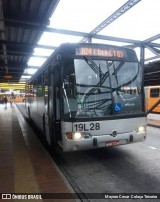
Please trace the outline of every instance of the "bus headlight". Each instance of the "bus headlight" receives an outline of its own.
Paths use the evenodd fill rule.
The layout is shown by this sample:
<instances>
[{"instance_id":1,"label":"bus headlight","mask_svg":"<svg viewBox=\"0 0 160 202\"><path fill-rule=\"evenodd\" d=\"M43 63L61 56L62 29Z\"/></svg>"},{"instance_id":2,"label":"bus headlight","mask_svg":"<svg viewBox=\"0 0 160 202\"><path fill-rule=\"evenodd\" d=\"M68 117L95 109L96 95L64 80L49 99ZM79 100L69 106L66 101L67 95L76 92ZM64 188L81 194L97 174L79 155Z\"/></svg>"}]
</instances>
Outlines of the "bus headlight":
<instances>
[{"instance_id":1,"label":"bus headlight","mask_svg":"<svg viewBox=\"0 0 160 202\"><path fill-rule=\"evenodd\" d=\"M80 140L82 138L82 134L80 132L76 132L72 134L72 139L76 141Z\"/></svg>"},{"instance_id":2,"label":"bus headlight","mask_svg":"<svg viewBox=\"0 0 160 202\"><path fill-rule=\"evenodd\" d=\"M82 138L82 134L79 132L71 133L73 132L70 132L66 133L67 140L68 139L78 141Z\"/></svg>"},{"instance_id":3,"label":"bus headlight","mask_svg":"<svg viewBox=\"0 0 160 202\"><path fill-rule=\"evenodd\" d=\"M142 126L138 127L137 131L138 133L142 133L146 131L146 130L145 126Z\"/></svg>"},{"instance_id":4,"label":"bus headlight","mask_svg":"<svg viewBox=\"0 0 160 202\"><path fill-rule=\"evenodd\" d=\"M92 137L90 133L82 132L67 132L66 135L67 139L78 141L81 139L91 139Z\"/></svg>"}]
</instances>

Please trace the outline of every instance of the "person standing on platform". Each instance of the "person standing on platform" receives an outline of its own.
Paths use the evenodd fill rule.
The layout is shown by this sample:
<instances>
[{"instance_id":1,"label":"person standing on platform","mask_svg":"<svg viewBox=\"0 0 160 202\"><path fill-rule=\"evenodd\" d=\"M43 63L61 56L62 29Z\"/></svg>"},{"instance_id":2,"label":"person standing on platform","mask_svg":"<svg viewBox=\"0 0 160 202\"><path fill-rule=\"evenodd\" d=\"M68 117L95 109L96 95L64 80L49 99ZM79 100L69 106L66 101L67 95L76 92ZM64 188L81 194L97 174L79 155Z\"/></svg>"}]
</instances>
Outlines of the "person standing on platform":
<instances>
[{"instance_id":1,"label":"person standing on platform","mask_svg":"<svg viewBox=\"0 0 160 202\"><path fill-rule=\"evenodd\" d=\"M12 103L13 101L11 95L10 97L10 105L12 108Z\"/></svg>"},{"instance_id":2,"label":"person standing on platform","mask_svg":"<svg viewBox=\"0 0 160 202\"><path fill-rule=\"evenodd\" d=\"M14 93L12 92L10 96L10 105L12 108L12 105L14 97Z\"/></svg>"},{"instance_id":3,"label":"person standing on platform","mask_svg":"<svg viewBox=\"0 0 160 202\"><path fill-rule=\"evenodd\" d=\"M4 96L3 100L5 105L5 109L7 109L7 104L8 100L6 96Z\"/></svg>"}]
</instances>

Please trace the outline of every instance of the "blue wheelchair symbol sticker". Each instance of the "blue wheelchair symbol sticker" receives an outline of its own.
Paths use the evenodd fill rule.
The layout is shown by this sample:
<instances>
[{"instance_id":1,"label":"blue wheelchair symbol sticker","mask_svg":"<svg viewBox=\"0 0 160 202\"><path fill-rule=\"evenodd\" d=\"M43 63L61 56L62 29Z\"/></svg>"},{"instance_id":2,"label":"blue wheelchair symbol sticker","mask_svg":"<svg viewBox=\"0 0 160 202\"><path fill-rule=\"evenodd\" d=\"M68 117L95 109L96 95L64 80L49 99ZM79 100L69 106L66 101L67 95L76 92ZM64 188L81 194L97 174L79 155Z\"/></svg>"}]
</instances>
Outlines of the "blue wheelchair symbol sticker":
<instances>
[{"instance_id":1,"label":"blue wheelchair symbol sticker","mask_svg":"<svg viewBox=\"0 0 160 202\"><path fill-rule=\"evenodd\" d=\"M115 103L114 106L114 111L116 112L121 111L122 108L121 103Z\"/></svg>"}]
</instances>

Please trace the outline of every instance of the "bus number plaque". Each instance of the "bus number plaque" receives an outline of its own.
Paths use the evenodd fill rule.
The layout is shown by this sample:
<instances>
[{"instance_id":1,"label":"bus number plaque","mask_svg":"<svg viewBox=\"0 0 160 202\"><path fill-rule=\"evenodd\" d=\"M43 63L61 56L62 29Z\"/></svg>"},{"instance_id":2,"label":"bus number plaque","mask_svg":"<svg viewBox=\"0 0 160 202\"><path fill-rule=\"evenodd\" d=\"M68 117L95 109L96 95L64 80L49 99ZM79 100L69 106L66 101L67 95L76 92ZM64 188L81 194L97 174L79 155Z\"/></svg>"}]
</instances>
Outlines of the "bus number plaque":
<instances>
[{"instance_id":1,"label":"bus number plaque","mask_svg":"<svg viewBox=\"0 0 160 202\"><path fill-rule=\"evenodd\" d=\"M79 124L75 124L74 127L76 131L87 131L100 130L100 124L98 123L90 123L87 127L87 124L85 123L81 123Z\"/></svg>"}]
</instances>

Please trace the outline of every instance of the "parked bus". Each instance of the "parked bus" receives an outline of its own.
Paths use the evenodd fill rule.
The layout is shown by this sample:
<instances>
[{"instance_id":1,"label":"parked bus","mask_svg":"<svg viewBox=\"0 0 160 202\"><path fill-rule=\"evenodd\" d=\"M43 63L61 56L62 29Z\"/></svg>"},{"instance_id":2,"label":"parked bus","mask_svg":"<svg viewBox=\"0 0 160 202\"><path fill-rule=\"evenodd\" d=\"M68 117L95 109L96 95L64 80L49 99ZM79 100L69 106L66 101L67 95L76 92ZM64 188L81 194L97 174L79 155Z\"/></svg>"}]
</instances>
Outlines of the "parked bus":
<instances>
[{"instance_id":1,"label":"parked bus","mask_svg":"<svg viewBox=\"0 0 160 202\"><path fill-rule=\"evenodd\" d=\"M146 105L146 110L148 111L160 98L160 86L147 86L149 87L145 87L145 91ZM159 104L151 111L153 112L160 113L160 104Z\"/></svg>"},{"instance_id":2,"label":"parked bus","mask_svg":"<svg viewBox=\"0 0 160 202\"><path fill-rule=\"evenodd\" d=\"M67 43L60 46L43 65L41 69L29 80L26 86L26 110L29 116L33 121L42 131L50 145L59 144L63 149L63 151L71 151L107 147L138 142L145 140L146 136L146 118L144 102L144 92L142 70L136 55L133 50L121 47L101 44L87 43L83 43L71 44Z\"/></svg>"},{"instance_id":3,"label":"parked bus","mask_svg":"<svg viewBox=\"0 0 160 202\"><path fill-rule=\"evenodd\" d=\"M5 91L7 92L0 93L0 103L3 103L3 99L5 95L6 96L9 103L10 102L25 102L25 93L14 92L10 93L9 91Z\"/></svg>"}]
</instances>

